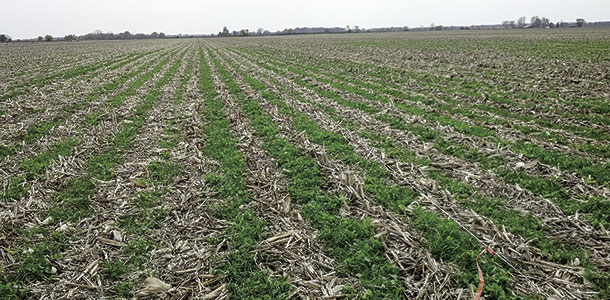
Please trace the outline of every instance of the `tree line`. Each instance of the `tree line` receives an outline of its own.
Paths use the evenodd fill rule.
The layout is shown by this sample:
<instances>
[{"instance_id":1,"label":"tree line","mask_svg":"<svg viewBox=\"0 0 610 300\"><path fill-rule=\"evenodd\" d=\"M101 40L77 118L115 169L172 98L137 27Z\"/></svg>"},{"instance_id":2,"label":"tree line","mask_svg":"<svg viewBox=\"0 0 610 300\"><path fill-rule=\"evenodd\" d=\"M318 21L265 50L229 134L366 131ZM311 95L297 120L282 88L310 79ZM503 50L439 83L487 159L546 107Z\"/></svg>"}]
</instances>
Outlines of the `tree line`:
<instances>
[{"instance_id":1,"label":"tree line","mask_svg":"<svg viewBox=\"0 0 610 300\"><path fill-rule=\"evenodd\" d=\"M562 20L555 23L551 21L546 17L532 16L529 23L526 22L526 18L527 17L523 16L515 21L511 20L507 20L502 22L502 26L508 29L538 28L558 28L579 27L584 27L586 23L585 19L581 18L576 19L576 22L574 23L565 22Z\"/></svg>"},{"instance_id":2,"label":"tree line","mask_svg":"<svg viewBox=\"0 0 610 300\"><path fill-rule=\"evenodd\" d=\"M4 34L0 34L0 43L8 43L12 42L12 38L8 35Z\"/></svg>"},{"instance_id":3,"label":"tree line","mask_svg":"<svg viewBox=\"0 0 610 300\"><path fill-rule=\"evenodd\" d=\"M153 32L149 34L139 33L133 34L127 31L121 33L115 34L111 32L105 33L100 30L96 30L90 33L78 36L74 34L70 34L66 35L62 38L56 38L48 34L44 36L38 36L36 40L40 42L50 42L56 40L61 40L69 42L77 41L94 40L124 40L147 39L160 39L167 38L166 34L162 32Z\"/></svg>"},{"instance_id":4,"label":"tree line","mask_svg":"<svg viewBox=\"0 0 610 300\"><path fill-rule=\"evenodd\" d=\"M516 20L507 20L498 25L449 26L437 25L433 23L428 27L408 28L410 27L389 27L364 29L358 26L350 27L349 25L345 27L318 27L288 28L274 32L260 28L254 32L247 29L236 30L231 31L225 26L218 34L204 35L183 35L181 34L170 36L162 32L153 32L149 34L141 33L133 34L127 31L116 34L109 32L105 33L100 30L96 30L90 33L78 36L74 34L70 34L66 35L62 38L56 38L48 34L44 36L38 36L36 40L40 42L50 42L56 40L62 40L68 42L90 40L129 40L174 38L191 37L233 37L256 36L305 34L340 33L381 32L440 30L492 29L498 29L502 28L511 29L540 28L556 28L585 27L586 23L585 19L581 18L576 19L576 22L565 22L562 20L557 22L553 22L546 17L532 16L528 24L527 19L524 15ZM0 43L7 43L13 40L8 34L0 34ZM587 26L608 26L607 22L594 22Z\"/></svg>"}]
</instances>

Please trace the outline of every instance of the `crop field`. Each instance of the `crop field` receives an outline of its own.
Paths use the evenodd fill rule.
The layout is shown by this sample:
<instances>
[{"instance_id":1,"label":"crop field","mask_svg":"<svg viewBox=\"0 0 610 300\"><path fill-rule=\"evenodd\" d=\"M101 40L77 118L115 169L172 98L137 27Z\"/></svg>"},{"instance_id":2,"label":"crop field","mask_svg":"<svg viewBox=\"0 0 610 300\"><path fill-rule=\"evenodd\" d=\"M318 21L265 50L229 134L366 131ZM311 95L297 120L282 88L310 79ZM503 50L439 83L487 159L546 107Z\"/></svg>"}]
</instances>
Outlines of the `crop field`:
<instances>
[{"instance_id":1,"label":"crop field","mask_svg":"<svg viewBox=\"0 0 610 300\"><path fill-rule=\"evenodd\" d=\"M610 30L563 29L559 30L462 31L91 42L15 43L0 46L0 299L473 299L480 281L477 260L484 278L483 299L610 299ZM488 246L495 254L478 255Z\"/></svg>"}]
</instances>

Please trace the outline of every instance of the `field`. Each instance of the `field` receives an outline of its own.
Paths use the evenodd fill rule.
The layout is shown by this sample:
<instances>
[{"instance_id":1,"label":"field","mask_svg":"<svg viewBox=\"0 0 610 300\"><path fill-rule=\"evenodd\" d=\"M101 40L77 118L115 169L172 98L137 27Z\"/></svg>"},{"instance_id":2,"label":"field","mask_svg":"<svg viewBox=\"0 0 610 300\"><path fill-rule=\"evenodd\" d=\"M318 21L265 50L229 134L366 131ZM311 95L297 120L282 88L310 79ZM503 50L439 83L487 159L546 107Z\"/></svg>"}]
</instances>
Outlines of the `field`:
<instances>
[{"instance_id":1,"label":"field","mask_svg":"<svg viewBox=\"0 0 610 300\"><path fill-rule=\"evenodd\" d=\"M485 279L483 299L610 299L610 35L608 30L567 29L323 35L209 39L174 39L120 42L22 43L0 45L0 283L0 299L98 299L103 298L242 299L472 299L479 283L476 258L487 245L496 255L483 254L478 261Z\"/></svg>"}]
</instances>

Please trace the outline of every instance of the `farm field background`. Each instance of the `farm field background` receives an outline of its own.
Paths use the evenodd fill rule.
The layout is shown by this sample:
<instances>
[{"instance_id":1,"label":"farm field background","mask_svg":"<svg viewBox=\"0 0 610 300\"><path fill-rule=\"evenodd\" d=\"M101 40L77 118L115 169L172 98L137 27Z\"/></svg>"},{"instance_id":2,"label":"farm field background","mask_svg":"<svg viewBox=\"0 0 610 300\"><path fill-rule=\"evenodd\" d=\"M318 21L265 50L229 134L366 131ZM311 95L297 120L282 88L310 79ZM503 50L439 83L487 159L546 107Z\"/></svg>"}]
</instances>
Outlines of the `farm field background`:
<instances>
[{"instance_id":1,"label":"farm field background","mask_svg":"<svg viewBox=\"0 0 610 300\"><path fill-rule=\"evenodd\" d=\"M161 298L176 299L472 299L479 282L475 259L488 244L497 255L484 254L478 259L485 278L484 299L610 299L610 32L606 29L472 31L161 40L0 45L0 264L0 299L40 299Z\"/></svg>"}]
</instances>

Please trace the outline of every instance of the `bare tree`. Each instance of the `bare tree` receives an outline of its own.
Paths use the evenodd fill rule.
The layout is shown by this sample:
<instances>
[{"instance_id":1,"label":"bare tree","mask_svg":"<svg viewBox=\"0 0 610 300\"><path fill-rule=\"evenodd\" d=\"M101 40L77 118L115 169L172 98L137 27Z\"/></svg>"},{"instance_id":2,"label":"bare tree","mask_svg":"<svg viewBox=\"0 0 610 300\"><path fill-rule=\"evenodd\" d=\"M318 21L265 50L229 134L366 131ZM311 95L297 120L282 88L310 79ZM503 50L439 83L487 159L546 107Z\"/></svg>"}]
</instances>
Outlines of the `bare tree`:
<instances>
[{"instance_id":1,"label":"bare tree","mask_svg":"<svg viewBox=\"0 0 610 300\"><path fill-rule=\"evenodd\" d=\"M520 17L517 21L517 27L520 28L524 28L525 26L526 17L524 16Z\"/></svg>"},{"instance_id":2,"label":"bare tree","mask_svg":"<svg viewBox=\"0 0 610 300\"><path fill-rule=\"evenodd\" d=\"M536 16L532 16L531 19L530 26L533 28L540 28L542 23L540 17Z\"/></svg>"},{"instance_id":3,"label":"bare tree","mask_svg":"<svg viewBox=\"0 0 610 300\"><path fill-rule=\"evenodd\" d=\"M231 34L230 33L227 27L225 26L224 26L222 31L221 34L222 37L227 37Z\"/></svg>"},{"instance_id":4,"label":"bare tree","mask_svg":"<svg viewBox=\"0 0 610 300\"><path fill-rule=\"evenodd\" d=\"M515 21L509 21L507 20L502 22L502 26L508 29L514 29L516 25Z\"/></svg>"}]
</instances>

